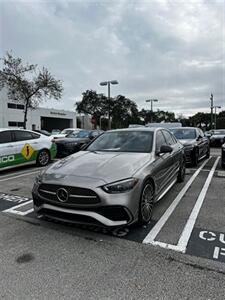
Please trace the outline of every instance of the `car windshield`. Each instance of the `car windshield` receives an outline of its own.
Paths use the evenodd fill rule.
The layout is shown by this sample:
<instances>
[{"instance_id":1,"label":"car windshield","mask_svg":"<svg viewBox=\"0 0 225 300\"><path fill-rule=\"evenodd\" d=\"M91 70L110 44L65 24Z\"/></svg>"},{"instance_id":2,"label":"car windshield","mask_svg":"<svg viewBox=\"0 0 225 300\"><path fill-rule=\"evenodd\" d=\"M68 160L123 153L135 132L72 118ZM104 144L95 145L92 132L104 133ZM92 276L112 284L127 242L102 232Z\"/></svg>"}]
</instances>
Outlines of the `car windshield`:
<instances>
[{"instance_id":1,"label":"car windshield","mask_svg":"<svg viewBox=\"0 0 225 300\"><path fill-rule=\"evenodd\" d=\"M175 136L177 139L195 139L196 137L196 130L194 129L177 129L173 128L172 130L171 128L171 131Z\"/></svg>"},{"instance_id":2,"label":"car windshield","mask_svg":"<svg viewBox=\"0 0 225 300\"><path fill-rule=\"evenodd\" d=\"M68 134L74 130L71 129L65 129L61 131L61 134Z\"/></svg>"},{"instance_id":3,"label":"car windshield","mask_svg":"<svg viewBox=\"0 0 225 300\"><path fill-rule=\"evenodd\" d=\"M84 131L86 130L82 131L84 130L80 131L74 131L68 134L66 137L71 138L88 138L90 133L90 131Z\"/></svg>"},{"instance_id":4,"label":"car windshield","mask_svg":"<svg viewBox=\"0 0 225 300\"><path fill-rule=\"evenodd\" d=\"M152 151L153 136L153 132L147 131L116 131L112 132L105 133L97 138L85 151L101 151L122 152L131 152L148 153Z\"/></svg>"}]
</instances>

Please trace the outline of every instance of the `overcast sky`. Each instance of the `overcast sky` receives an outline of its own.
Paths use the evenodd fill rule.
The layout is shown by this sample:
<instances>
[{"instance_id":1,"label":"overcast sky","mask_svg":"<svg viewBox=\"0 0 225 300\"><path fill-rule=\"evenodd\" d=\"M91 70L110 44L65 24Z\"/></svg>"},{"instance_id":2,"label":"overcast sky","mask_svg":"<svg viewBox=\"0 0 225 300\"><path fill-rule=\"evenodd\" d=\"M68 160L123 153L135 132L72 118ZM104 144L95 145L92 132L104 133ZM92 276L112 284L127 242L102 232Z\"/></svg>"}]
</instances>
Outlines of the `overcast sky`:
<instances>
[{"instance_id":1,"label":"overcast sky","mask_svg":"<svg viewBox=\"0 0 225 300\"><path fill-rule=\"evenodd\" d=\"M43 106L67 109L72 109L75 102L81 100L81 93L87 89L93 89L100 93L106 93L106 87L99 86L99 81L117 79L120 85L112 86L112 96L122 94L137 102L139 108L147 108L146 99L156 98L160 101L154 107L161 109L189 115L198 111L209 111L209 93L213 92L216 104L225 107L225 0L191 0L133 1L129 0L107 1L88 1L84 0L76 1L38 1L32 0L22 1L0 0L0 57L4 55L6 51L11 49L15 55L23 58L25 62L34 63L40 66L45 66L59 79L63 80L64 92L62 100L58 103L52 100Z\"/></svg>"}]
</instances>

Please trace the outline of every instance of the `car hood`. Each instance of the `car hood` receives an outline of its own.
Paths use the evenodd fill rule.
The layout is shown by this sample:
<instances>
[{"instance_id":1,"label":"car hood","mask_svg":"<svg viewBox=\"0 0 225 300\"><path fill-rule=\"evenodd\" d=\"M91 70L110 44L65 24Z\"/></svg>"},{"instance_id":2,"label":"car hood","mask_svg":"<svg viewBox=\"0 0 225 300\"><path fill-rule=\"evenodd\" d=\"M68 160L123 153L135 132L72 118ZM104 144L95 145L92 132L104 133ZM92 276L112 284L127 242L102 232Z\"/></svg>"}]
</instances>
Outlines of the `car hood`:
<instances>
[{"instance_id":1,"label":"car hood","mask_svg":"<svg viewBox=\"0 0 225 300\"><path fill-rule=\"evenodd\" d=\"M184 146L194 145L196 142L196 140L194 139L179 139L179 142Z\"/></svg>"},{"instance_id":2,"label":"car hood","mask_svg":"<svg viewBox=\"0 0 225 300\"><path fill-rule=\"evenodd\" d=\"M225 138L225 134L221 134L219 135L213 135L212 134L211 139L221 139Z\"/></svg>"},{"instance_id":3,"label":"car hood","mask_svg":"<svg viewBox=\"0 0 225 300\"><path fill-rule=\"evenodd\" d=\"M46 179L50 179L52 177L58 176L62 178L74 176L79 177L98 179L107 183L116 181L122 179L131 177L152 158L152 154L148 153L131 153L101 152L97 152L81 151L59 161L52 165L45 171L44 176Z\"/></svg>"},{"instance_id":4,"label":"car hood","mask_svg":"<svg viewBox=\"0 0 225 300\"><path fill-rule=\"evenodd\" d=\"M59 138L63 138L67 135L65 134L54 134L49 137L57 139Z\"/></svg>"},{"instance_id":5,"label":"car hood","mask_svg":"<svg viewBox=\"0 0 225 300\"><path fill-rule=\"evenodd\" d=\"M87 138L68 138L64 137L66 138L59 138L61 139L54 141L58 144L61 143L65 144L66 143L75 143L86 142L90 140Z\"/></svg>"}]
</instances>

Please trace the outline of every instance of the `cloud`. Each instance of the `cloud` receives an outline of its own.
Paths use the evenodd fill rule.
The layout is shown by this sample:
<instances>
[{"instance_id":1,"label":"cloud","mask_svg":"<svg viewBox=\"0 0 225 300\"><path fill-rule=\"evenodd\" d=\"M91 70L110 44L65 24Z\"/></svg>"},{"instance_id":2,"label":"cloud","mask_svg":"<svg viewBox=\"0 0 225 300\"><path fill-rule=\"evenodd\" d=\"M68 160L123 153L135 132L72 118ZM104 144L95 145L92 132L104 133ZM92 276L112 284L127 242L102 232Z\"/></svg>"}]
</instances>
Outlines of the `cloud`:
<instances>
[{"instance_id":1,"label":"cloud","mask_svg":"<svg viewBox=\"0 0 225 300\"><path fill-rule=\"evenodd\" d=\"M51 101L44 105L72 109L75 101L80 100L82 92L87 89L94 89L100 92L106 92L105 88L99 86L99 81L115 79L119 80L119 85L112 87L112 95L124 94L137 102L139 108L148 107L144 100L153 97L159 99L158 108L186 114L209 110L209 95L213 92L216 103L225 109L225 57L225 5L222 0L212 1L199 0L183 1L164 0L160 1L130 1L126 0L110 1L106 0L100 2L90 1L10 1L2 0L0 4L0 56L4 55L5 51L12 49L15 55L20 56L26 61L48 67L55 76L63 80L65 89L62 101L58 103Z\"/></svg>"}]
</instances>

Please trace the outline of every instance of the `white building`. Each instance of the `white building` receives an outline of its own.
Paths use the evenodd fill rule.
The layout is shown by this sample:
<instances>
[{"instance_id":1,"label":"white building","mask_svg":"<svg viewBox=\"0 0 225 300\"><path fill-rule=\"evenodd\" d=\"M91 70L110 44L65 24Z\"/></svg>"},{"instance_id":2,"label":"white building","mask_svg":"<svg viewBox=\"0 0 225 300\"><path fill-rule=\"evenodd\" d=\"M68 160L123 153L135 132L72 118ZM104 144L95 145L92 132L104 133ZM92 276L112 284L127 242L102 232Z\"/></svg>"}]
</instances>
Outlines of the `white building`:
<instances>
[{"instance_id":1,"label":"white building","mask_svg":"<svg viewBox=\"0 0 225 300\"><path fill-rule=\"evenodd\" d=\"M27 129L33 130L38 129L44 129L50 131L53 129L59 129L61 130L65 128L77 128L76 113L73 111L59 110L55 109L43 108L36 108L38 109L28 111L27 120ZM24 111L24 105L17 102L13 102L8 99L6 89L0 90L0 128L17 127L23 127Z\"/></svg>"}]
</instances>

